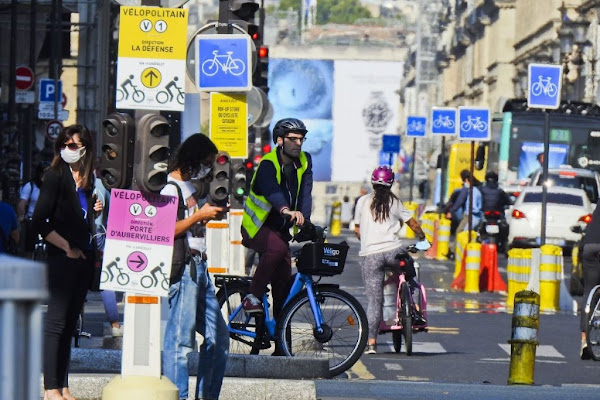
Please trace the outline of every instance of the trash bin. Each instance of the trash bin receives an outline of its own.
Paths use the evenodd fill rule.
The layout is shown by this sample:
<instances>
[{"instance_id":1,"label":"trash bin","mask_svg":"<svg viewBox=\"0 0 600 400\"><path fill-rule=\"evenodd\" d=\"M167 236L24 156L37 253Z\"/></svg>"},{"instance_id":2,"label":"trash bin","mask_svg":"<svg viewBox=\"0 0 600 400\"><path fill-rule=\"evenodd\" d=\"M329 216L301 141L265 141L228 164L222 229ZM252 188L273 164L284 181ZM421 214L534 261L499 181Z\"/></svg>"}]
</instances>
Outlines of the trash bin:
<instances>
[{"instance_id":1,"label":"trash bin","mask_svg":"<svg viewBox=\"0 0 600 400\"><path fill-rule=\"evenodd\" d=\"M40 379L42 360L42 301L47 297L46 268L45 264L1 254L0 259L0 377L0 399L40 399Z\"/></svg>"}]
</instances>

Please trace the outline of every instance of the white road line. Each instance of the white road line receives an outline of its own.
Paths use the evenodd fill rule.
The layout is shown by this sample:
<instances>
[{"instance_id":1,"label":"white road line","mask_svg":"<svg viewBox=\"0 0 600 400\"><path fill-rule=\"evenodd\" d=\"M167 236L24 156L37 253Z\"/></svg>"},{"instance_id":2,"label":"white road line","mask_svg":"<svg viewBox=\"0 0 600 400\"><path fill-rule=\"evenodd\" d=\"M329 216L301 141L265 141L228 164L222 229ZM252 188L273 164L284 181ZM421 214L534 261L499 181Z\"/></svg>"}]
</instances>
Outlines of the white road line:
<instances>
[{"instance_id":1,"label":"white road line","mask_svg":"<svg viewBox=\"0 0 600 400\"><path fill-rule=\"evenodd\" d=\"M541 357L562 358L566 358L562 354L555 349L553 345L539 345L536 349L536 357ZM504 344L500 343L498 344L507 354L511 354L511 344Z\"/></svg>"},{"instance_id":2,"label":"white road line","mask_svg":"<svg viewBox=\"0 0 600 400\"><path fill-rule=\"evenodd\" d=\"M403 370L402 366L400 364L384 363L384 367L388 370L392 370L399 371Z\"/></svg>"},{"instance_id":3,"label":"white road line","mask_svg":"<svg viewBox=\"0 0 600 400\"><path fill-rule=\"evenodd\" d=\"M413 342L413 353L432 353L434 354L447 353L443 346L438 342ZM391 352L394 352L393 342L385 342L389 347ZM404 341L402 342L401 352L405 352Z\"/></svg>"}]
</instances>

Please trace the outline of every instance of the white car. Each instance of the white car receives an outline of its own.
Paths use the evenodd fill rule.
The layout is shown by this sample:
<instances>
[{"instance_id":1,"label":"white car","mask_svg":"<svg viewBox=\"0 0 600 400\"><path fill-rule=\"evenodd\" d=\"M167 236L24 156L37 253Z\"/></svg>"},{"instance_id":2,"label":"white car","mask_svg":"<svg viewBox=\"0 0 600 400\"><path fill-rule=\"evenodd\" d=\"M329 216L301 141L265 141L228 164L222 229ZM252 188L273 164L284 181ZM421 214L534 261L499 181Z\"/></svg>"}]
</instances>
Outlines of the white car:
<instances>
[{"instance_id":1,"label":"white car","mask_svg":"<svg viewBox=\"0 0 600 400\"><path fill-rule=\"evenodd\" d=\"M592 203L597 205L600 188L600 176L598 172L579 168L573 168L569 166L564 166L558 169L548 169L548 187L566 187L583 189ZM542 174L542 170L538 169L533 174L530 181L529 186L541 186Z\"/></svg>"},{"instance_id":2,"label":"white car","mask_svg":"<svg viewBox=\"0 0 600 400\"><path fill-rule=\"evenodd\" d=\"M591 219L591 215L594 207L585 192L581 189L561 187L549 187L547 191L546 236L546 244L552 244L560 246L566 249L571 249L576 242L580 239L580 235L571 231L570 227L580 222L588 223ZM510 248L517 247L536 247L540 245L542 212L542 186L531 186L525 188L512 206L508 217L509 229L508 242Z\"/></svg>"}]
</instances>

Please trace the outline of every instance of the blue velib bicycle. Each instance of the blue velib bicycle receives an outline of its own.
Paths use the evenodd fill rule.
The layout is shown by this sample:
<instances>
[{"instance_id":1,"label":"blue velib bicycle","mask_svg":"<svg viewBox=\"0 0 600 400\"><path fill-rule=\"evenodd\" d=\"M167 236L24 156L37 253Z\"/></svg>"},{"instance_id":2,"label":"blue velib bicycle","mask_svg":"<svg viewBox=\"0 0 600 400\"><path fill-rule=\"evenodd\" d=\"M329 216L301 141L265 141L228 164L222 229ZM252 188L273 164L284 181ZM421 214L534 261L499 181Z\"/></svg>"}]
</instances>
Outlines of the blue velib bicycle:
<instances>
[{"instance_id":1,"label":"blue velib bicycle","mask_svg":"<svg viewBox=\"0 0 600 400\"><path fill-rule=\"evenodd\" d=\"M366 314L360 303L350 294L340 289L339 285L320 283L321 277L342 274L349 246L344 242L337 244L325 243L325 229L309 224L295 235L293 240L299 242L310 241L292 255L296 258L297 273L292 278L293 282L279 318L276 322L269 312L269 305L266 293L263 299L264 313L250 315L245 313L240 304L248 292L251 278L228 275L215 275L216 286L220 288L217 296L223 312L226 316L231 339L230 346L230 353L257 354L262 350L271 348L271 342L278 343L283 355L329 359L329 377L334 377L352 367L362 354L366 345L368 324Z\"/></svg>"}]
</instances>

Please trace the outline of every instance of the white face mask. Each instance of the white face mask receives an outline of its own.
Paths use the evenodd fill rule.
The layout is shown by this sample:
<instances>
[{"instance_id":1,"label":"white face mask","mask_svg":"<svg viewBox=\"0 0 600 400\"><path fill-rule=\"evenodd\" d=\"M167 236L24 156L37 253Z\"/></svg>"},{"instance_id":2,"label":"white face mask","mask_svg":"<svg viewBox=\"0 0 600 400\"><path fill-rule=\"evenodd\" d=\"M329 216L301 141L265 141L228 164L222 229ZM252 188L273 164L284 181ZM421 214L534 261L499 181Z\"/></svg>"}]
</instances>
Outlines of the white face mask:
<instances>
[{"instance_id":1,"label":"white face mask","mask_svg":"<svg viewBox=\"0 0 600 400\"><path fill-rule=\"evenodd\" d=\"M71 150L67 147L63 148L60 153L61 157L66 163L71 164L78 162L81 158L85 155L86 151L85 147L81 147L80 149L75 150Z\"/></svg>"},{"instance_id":2,"label":"white face mask","mask_svg":"<svg viewBox=\"0 0 600 400\"><path fill-rule=\"evenodd\" d=\"M196 176L196 179L201 179L205 177L209 174L212 169L212 167L213 166L209 167L205 165L201 165L201 167Z\"/></svg>"}]
</instances>

